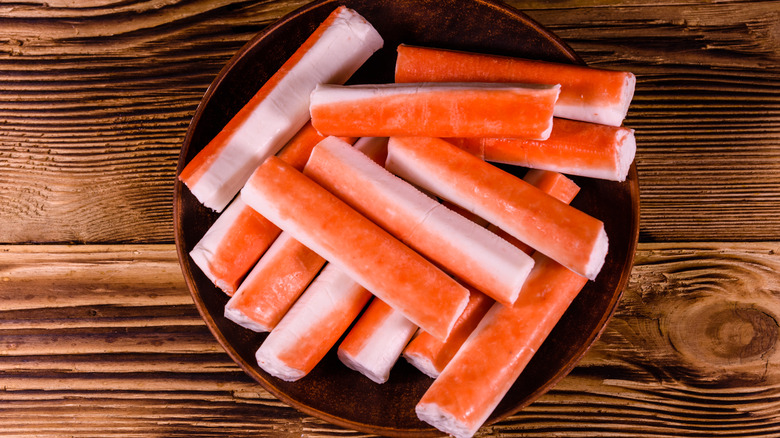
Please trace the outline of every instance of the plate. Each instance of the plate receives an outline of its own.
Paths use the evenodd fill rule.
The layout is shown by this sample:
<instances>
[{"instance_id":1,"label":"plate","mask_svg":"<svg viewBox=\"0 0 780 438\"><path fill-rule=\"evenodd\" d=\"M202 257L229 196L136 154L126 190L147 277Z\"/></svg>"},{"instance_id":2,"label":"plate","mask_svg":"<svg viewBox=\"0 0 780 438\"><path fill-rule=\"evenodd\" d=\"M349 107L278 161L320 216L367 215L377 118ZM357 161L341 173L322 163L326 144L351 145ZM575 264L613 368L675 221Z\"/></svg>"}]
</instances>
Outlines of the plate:
<instances>
[{"instance_id":1,"label":"plate","mask_svg":"<svg viewBox=\"0 0 780 438\"><path fill-rule=\"evenodd\" d=\"M342 4L354 9L370 21L385 39L385 45L351 78L350 83L381 83L393 81L395 47L401 43L497 54L568 63L584 63L565 43L520 12L500 3L476 0L348 0L339 2L326 0L312 3L287 15L248 42L225 66L208 89L191 122L179 158L177 173L192 159L296 49L331 11ZM175 240L182 271L197 308L215 337L243 370L276 397L306 413L351 429L391 436L439 436L440 432L417 419L414 407L432 381L402 360L395 366L387 383L379 385L342 365L333 351L306 377L296 382L285 382L271 376L257 366L254 355L265 336L245 329L224 318L223 309L228 297L214 286L187 255L218 216L200 204L177 179L174 194L174 220ZM638 235L639 200L636 168L632 166L626 182L620 183L573 177L582 189L572 205L604 221L610 241L609 252L604 266L596 281L587 284L488 421L492 423L513 414L539 397L569 372L601 333L612 314L628 281ZM525 169L508 169L522 175Z\"/></svg>"}]
</instances>

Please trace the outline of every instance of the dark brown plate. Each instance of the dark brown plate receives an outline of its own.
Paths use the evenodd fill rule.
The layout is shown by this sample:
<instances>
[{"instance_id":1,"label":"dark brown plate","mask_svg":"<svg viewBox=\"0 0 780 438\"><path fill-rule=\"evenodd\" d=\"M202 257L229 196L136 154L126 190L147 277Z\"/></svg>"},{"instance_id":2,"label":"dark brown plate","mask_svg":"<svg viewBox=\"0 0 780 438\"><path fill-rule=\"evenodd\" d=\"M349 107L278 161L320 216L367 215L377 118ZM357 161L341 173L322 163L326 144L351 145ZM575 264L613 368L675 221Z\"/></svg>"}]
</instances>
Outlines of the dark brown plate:
<instances>
[{"instance_id":1,"label":"dark brown plate","mask_svg":"<svg viewBox=\"0 0 780 438\"><path fill-rule=\"evenodd\" d=\"M579 57L559 39L518 11L497 2L478 0L326 0L312 3L288 15L248 42L220 73L206 93L192 120L180 155L177 174L189 162L297 48L324 18L341 3L353 8L369 20L385 39L385 47L374 55L349 82L358 83L393 82L395 47L400 43L474 51L570 63L582 63ZM296 382L284 382L269 375L257 366L254 355L265 336L242 328L222 316L227 297L209 282L187 255L218 216L201 205L180 182L176 181L174 199L175 239L181 266L196 305L213 334L236 362L265 388L280 399L304 412L348 428L385 435L406 436L440 435L436 430L416 418L414 406L432 381L402 360L394 367L388 384L378 385L343 366L332 351L308 376ZM526 406L549 389L572 369L601 332L615 309L629 276L638 235L638 186L636 169L632 166L627 183L616 183L575 177L582 190L573 205L604 221L610 241L609 253L604 267L596 280L585 287L489 420L495 422ZM520 175L525 169L515 169Z\"/></svg>"}]
</instances>

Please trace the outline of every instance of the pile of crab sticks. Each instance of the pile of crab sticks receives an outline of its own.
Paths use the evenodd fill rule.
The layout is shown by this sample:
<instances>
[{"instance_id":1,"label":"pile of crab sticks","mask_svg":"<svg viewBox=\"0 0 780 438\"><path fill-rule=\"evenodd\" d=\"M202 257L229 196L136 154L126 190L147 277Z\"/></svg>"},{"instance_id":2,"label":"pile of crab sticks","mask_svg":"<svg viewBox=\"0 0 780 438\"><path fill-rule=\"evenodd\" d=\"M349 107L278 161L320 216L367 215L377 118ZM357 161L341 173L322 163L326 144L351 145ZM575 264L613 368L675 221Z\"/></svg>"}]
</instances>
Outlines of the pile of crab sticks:
<instances>
[{"instance_id":1,"label":"pile of crab sticks","mask_svg":"<svg viewBox=\"0 0 780 438\"><path fill-rule=\"evenodd\" d=\"M269 333L255 355L262 370L290 382L307 375L336 343L340 361L379 384L387 381L391 368L401 356L435 380L415 408L420 419L453 436L470 437L482 426L587 281L597 278L609 246L603 222L569 205L580 188L564 174L624 182L635 153L634 130L621 127L634 92L635 78L632 73L474 53L401 45L397 49L395 83L343 85L384 43L376 29L356 12L343 6L337 8L208 145L187 164L178 177L201 203L221 214L189 255L211 281L230 296L224 316L250 330ZM520 179L491 163L515 165L531 169Z\"/></svg>"}]
</instances>

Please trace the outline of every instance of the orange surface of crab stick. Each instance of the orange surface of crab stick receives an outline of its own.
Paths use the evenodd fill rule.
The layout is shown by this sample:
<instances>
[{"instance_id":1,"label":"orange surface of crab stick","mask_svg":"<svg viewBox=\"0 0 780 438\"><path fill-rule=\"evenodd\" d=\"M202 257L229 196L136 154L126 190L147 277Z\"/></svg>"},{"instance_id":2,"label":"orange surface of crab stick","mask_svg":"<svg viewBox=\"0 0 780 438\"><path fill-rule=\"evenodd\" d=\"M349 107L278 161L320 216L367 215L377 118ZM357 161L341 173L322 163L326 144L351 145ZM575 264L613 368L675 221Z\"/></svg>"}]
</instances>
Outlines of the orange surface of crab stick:
<instances>
[{"instance_id":1,"label":"orange surface of crab stick","mask_svg":"<svg viewBox=\"0 0 780 438\"><path fill-rule=\"evenodd\" d=\"M389 140L387 167L392 172L428 190L477 214L530 246L590 279L594 279L603 265L608 248L608 241L603 222L588 215L556 199L528 183L464 151L441 139L417 137L393 138Z\"/></svg>"},{"instance_id":2,"label":"orange surface of crab stick","mask_svg":"<svg viewBox=\"0 0 780 438\"><path fill-rule=\"evenodd\" d=\"M552 113L560 88L556 85L529 85L482 83L430 83L426 84L380 84L343 86L335 85L320 85L312 92L310 108L312 123L317 130L324 134L340 136L371 136L375 137L396 136L469 137L486 137L490 136L547 139L552 127Z\"/></svg>"},{"instance_id":3,"label":"orange surface of crab stick","mask_svg":"<svg viewBox=\"0 0 780 438\"><path fill-rule=\"evenodd\" d=\"M206 233L191 251L190 255L195 263L213 283L231 297L247 273L282 231L278 227L247 206L239 197L234 200L212 225Z\"/></svg>"},{"instance_id":4,"label":"orange surface of crab stick","mask_svg":"<svg viewBox=\"0 0 780 438\"><path fill-rule=\"evenodd\" d=\"M377 50L383 45L383 41L375 29L358 13L342 6L336 9L227 124L185 167L179 177L197 199L206 206L216 211L222 211L244 184L255 168L267 157L276 153L309 119L309 99L311 91L320 83L343 83Z\"/></svg>"},{"instance_id":5,"label":"orange surface of crab stick","mask_svg":"<svg viewBox=\"0 0 780 438\"><path fill-rule=\"evenodd\" d=\"M324 259L283 231L243 281L233 297L226 304L224 313L227 318L249 329L260 332L270 331L281 319L287 311L325 264Z\"/></svg>"},{"instance_id":6,"label":"orange surface of crab stick","mask_svg":"<svg viewBox=\"0 0 780 438\"><path fill-rule=\"evenodd\" d=\"M445 338L468 302L468 291L431 263L310 179L276 157L270 157L254 173L241 193L245 202L299 241L348 274L356 281L422 328L441 338Z\"/></svg>"},{"instance_id":7,"label":"orange surface of crab stick","mask_svg":"<svg viewBox=\"0 0 780 438\"><path fill-rule=\"evenodd\" d=\"M263 342L256 353L256 358L260 367L270 374L286 381L297 380L309 373L334 345L355 319L371 297L369 292L351 279L348 275L333 265L328 264L306 290Z\"/></svg>"},{"instance_id":8,"label":"orange surface of crab stick","mask_svg":"<svg viewBox=\"0 0 780 438\"><path fill-rule=\"evenodd\" d=\"M443 341L437 339L424 332L420 332L407 346L403 352L404 358L411 364L430 377L437 377L452 358L492 305L494 301L482 293L472 290L469 303L447 339ZM523 179L556 198L568 204L579 191L579 187L571 180L558 172L536 170L532 169L527 172ZM505 236L512 241L519 243L518 247L530 254L534 250L510 236ZM491 224L488 228L495 228L496 233L503 233Z\"/></svg>"},{"instance_id":9,"label":"orange surface of crab stick","mask_svg":"<svg viewBox=\"0 0 780 438\"><path fill-rule=\"evenodd\" d=\"M408 183L392 174L346 143L334 137L329 137L321 142L314 148L304 171L306 175L399 239L443 269L484 292L500 302L511 304L516 298L533 264L531 258L491 232L464 217L424 194Z\"/></svg>"},{"instance_id":10,"label":"orange surface of crab stick","mask_svg":"<svg viewBox=\"0 0 780 438\"><path fill-rule=\"evenodd\" d=\"M553 84L561 84L561 92L555 108L555 116L565 118L615 126L621 125L634 94L636 79L632 73L606 70L574 65L554 63L466 52L400 45L398 49L395 77L396 82L503 82Z\"/></svg>"},{"instance_id":11,"label":"orange surface of crab stick","mask_svg":"<svg viewBox=\"0 0 780 438\"><path fill-rule=\"evenodd\" d=\"M459 437L472 437L489 416L519 376L534 354L562 316L569 305L588 280L543 255L535 253L536 264L517 301L513 306L494 304L460 349L423 396L417 405L415 410L420 419L447 433Z\"/></svg>"},{"instance_id":12,"label":"orange surface of crab stick","mask_svg":"<svg viewBox=\"0 0 780 438\"><path fill-rule=\"evenodd\" d=\"M487 161L504 163L525 167L557 171L562 173L624 182L636 151L636 144L633 129L555 118L550 138L543 141L512 138L453 138L447 140L456 145Z\"/></svg>"},{"instance_id":13,"label":"orange surface of crab stick","mask_svg":"<svg viewBox=\"0 0 780 438\"><path fill-rule=\"evenodd\" d=\"M233 295L244 277L279 235L281 230L250 207L237 197L219 217L190 253L194 261L209 279L229 295ZM299 170L303 169L314 146L324 138L308 123L283 147L278 156ZM355 139L345 138L343 140L351 143Z\"/></svg>"},{"instance_id":14,"label":"orange surface of crab stick","mask_svg":"<svg viewBox=\"0 0 780 438\"><path fill-rule=\"evenodd\" d=\"M379 299L374 299L352 328L339 346L337 352L339 359L348 367L361 373L376 383L385 383L388 379L390 371L404 348L417 330L417 326L395 310Z\"/></svg>"}]
</instances>

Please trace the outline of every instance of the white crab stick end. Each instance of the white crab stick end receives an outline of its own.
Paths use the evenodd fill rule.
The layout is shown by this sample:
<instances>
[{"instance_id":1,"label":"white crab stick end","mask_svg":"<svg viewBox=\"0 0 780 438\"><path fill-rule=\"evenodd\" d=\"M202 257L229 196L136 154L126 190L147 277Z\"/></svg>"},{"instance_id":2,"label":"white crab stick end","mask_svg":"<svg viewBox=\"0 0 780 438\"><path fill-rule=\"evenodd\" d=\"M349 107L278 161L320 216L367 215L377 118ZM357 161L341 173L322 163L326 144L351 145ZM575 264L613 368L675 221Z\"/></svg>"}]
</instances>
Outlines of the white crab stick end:
<instances>
[{"instance_id":1,"label":"white crab stick end","mask_svg":"<svg viewBox=\"0 0 780 438\"><path fill-rule=\"evenodd\" d=\"M263 342L256 353L256 358L260 367L268 373L285 381L295 381L307 375L333 346L358 315L372 295L334 265L328 264L301 296Z\"/></svg>"},{"instance_id":2,"label":"white crab stick end","mask_svg":"<svg viewBox=\"0 0 780 438\"><path fill-rule=\"evenodd\" d=\"M502 303L511 304L516 298L533 264L533 260L526 254L493 233L449 209L383 168L348 144L334 137L329 137L316 145L304 170L305 174L405 243L447 271Z\"/></svg>"},{"instance_id":3,"label":"white crab stick end","mask_svg":"<svg viewBox=\"0 0 780 438\"><path fill-rule=\"evenodd\" d=\"M348 367L361 373L376 383L384 383L388 380L390 372L404 348L417 330L417 326L379 299L374 299L367 309L349 332L338 348L337 354L340 360Z\"/></svg>"},{"instance_id":4,"label":"white crab stick end","mask_svg":"<svg viewBox=\"0 0 780 438\"><path fill-rule=\"evenodd\" d=\"M375 29L364 18L354 11L342 6L334 11L280 69L263 86L257 93L229 122L225 127L185 168L179 177L189 188L195 197L206 206L216 211L222 211L244 184L254 170L265 158L276 153L309 119L309 96L316 85L323 83L343 83L377 50L383 45L383 41Z\"/></svg>"}]
</instances>

